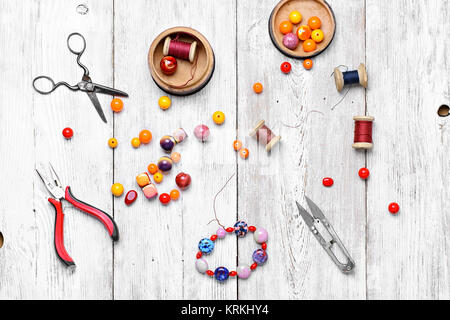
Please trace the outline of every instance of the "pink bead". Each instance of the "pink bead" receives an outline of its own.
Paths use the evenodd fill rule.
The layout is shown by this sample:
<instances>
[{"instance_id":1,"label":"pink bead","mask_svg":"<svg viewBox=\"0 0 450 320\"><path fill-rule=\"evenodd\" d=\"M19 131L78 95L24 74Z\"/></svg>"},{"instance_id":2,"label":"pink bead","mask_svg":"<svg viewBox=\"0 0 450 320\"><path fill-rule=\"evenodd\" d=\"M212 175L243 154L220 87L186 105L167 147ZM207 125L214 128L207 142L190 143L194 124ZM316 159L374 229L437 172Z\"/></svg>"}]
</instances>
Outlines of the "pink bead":
<instances>
[{"instance_id":1,"label":"pink bead","mask_svg":"<svg viewBox=\"0 0 450 320\"><path fill-rule=\"evenodd\" d=\"M298 38L295 34L291 33L289 33L283 36L283 45L287 48L293 50L297 47L299 43L299 39Z\"/></svg>"},{"instance_id":2,"label":"pink bead","mask_svg":"<svg viewBox=\"0 0 450 320\"><path fill-rule=\"evenodd\" d=\"M226 233L225 229L221 228L220 228L216 231L216 235L217 235L219 239L221 239L225 238L226 234Z\"/></svg>"},{"instance_id":3,"label":"pink bead","mask_svg":"<svg viewBox=\"0 0 450 320\"><path fill-rule=\"evenodd\" d=\"M194 136L195 134L196 138L203 142L205 142L208 138L210 133L209 128L205 125L202 124L195 127L194 132Z\"/></svg>"},{"instance_id":4,"label":"pink bead","mask_svg":"<svg viewBox=\"0 0 450 320\"><path fill-rule=\"evenodd\" d=\"M150 185L145 186L142 190L146 198L150 199L158 195L157 189L153 183L148 184Z\"/></svg>"},{"instance_id":5,"label":"pink bead","mask_svg":"<svg viewBox=\"0 0 450 320\"><path fill-rule=\"evenodd\" d=\"M266 242L268 238L268 233L266 229L262 228L257 228L253 235L256 242L261 244L262 243Z\"/></svg>"},{"instance_id":6,"label":"pink bead","mask_svg":"<svg viewBox=\"0 0 450 320\"><path fill-rule=\"evenodd\" d=\"M240 265L242 266L238 266L236 270L237 272L238 277L242 279L248 279L251 274L251 268L246 265Z\"/></svg>"}]
</instances>

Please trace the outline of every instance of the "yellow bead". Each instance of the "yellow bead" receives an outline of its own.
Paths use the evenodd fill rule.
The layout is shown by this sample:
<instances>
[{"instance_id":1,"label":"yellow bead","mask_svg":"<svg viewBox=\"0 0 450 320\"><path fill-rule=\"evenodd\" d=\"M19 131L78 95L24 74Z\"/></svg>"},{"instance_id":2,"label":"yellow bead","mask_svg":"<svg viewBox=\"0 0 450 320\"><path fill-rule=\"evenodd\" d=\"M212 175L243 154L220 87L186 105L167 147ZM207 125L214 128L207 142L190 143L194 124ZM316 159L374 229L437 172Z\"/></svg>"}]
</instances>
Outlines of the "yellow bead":
<instances>
[{"instance_id":1,"label":"yellow bead","mask_svg":"<svg viewBox=\"0 0 450 320\"><path fill-rule=\"evenodd\" d=\"M108 141L108 143L109 147L114 149L115 148L117 147L118 143L117 139L114 138L110 138Z\"/></svg>"},{"instance_id":2,"label":"yellow bead","mask_svg":"<svg viewBox=\"0 0 450 320\"><path fill-rule=\"evenodd\" d=\"M295 10L296 11L292 11L289 15L289 19L293 24L297 24L301 22L302 18L302 16L300 12Z\"/></svg>"},{"instance_id":3,"label":"yellow bead","mask_svg":"<svg viewBox=\"0 0 450 320\"><path fill-rule=\"evenodd\" d=\"M154 174L153 177L154 181L157 183L161 183L163 179L163 177L162 173L158 172Z\"/></svg>"},{"instance_id":4,"label":"yellow bead","mask_svg":"<svg viewBox=\"0 0 450 320\"><path fill-rule=\"evenodd\" d=\"M225 115L224 113L220 111L216 111L215 113L214 111L213 118L212 116L214 122L219 125L223 124L223 123L225 120Z\"/></svg>"},{"instance_id":5,"label":"yellow bead","mask_svg":"<svg viewBox=\"0 0 450 320\"><path fill-rule=\"evenodd\" d=\"M122 184L118 183L114 183L111 188L111 191L114 196L118 197L122 195L124 191L124 188Z\"/></svg>"},{"instance_id":6,"label":"yellow bead","mask_svg":"<svg viewBox=\"0 0 450 320\"><path fill-rule=\"evenodd\" d=\"M171 101L169 97L165 96L163 96L159 98L158 103L160 108L164 110L168 109L171 105Z\"/></svg>"},{"instance_id":7,"label":"yellow bead","mask_svg":"<svg viewBox=\"0 0 450 320\"><path fill-rule=\"evenodd\" d=\"M139 138L136 137L131 140L131 144L134 148L138 148L139 147L141 143L139 139Z\"/></svg>"},{"instance_id":8,"label":"yellow bead","mask_svg":"<svg viewBox=\"0 0 450 320\"><path fill-rule=\"evenodd\" d=\"M312 41L313 39L316 43L320 43L324 38L324 34L322 30L320 29L316 29L312 31L311 35Z\"/></svg>"}]
</instances>

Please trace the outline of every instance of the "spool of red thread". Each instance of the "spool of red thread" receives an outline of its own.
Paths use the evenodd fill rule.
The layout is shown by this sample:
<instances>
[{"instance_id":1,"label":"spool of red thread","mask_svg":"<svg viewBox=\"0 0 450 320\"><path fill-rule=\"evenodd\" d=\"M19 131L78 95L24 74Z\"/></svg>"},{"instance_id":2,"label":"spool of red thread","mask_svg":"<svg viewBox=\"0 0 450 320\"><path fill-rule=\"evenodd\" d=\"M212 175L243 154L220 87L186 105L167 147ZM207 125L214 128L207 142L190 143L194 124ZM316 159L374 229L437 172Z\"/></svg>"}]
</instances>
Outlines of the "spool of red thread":
<instances>
[{"instance_id":1,"label":"spool of red thread","mask_svg":"<svg viewBox=\"0 0 450 320\"><path fill-rule=\"evenodd\" d=\"M265 125L265 121L261 120L252 130L250 133L250 136L256 136L257 141L262 144L266 146L266 151L271 151L272 147L277 143L278 143L281 138L281 136L277 136Z\"/></svg>"},{"instance_id":2,"label":"spool of red thread","mask_svg":"<svg viewBox=\"0 0 450 320\"><path fill-rule=\"evenodd\" d=\"M372 132L372 128L374 117L370 116L354 116L353 118L355 122L354 138L354 142L352 147L356 149L370 149L373 147Z\"/></svg>"},{"instance_id":3,"label":"spool of red thread","mask_svg":"<svg viewBox=\"0 0 450 320\"><path fill-rule=\"evenodd\" d=\"M172 40L170 36L167 36L164 43L163 50L163 56L171 56L185 60L189 60L192 64L193 63L195 56L197 45L196 40L191 43L186 42L178 40Z\"/></svg>"}]
</instances>

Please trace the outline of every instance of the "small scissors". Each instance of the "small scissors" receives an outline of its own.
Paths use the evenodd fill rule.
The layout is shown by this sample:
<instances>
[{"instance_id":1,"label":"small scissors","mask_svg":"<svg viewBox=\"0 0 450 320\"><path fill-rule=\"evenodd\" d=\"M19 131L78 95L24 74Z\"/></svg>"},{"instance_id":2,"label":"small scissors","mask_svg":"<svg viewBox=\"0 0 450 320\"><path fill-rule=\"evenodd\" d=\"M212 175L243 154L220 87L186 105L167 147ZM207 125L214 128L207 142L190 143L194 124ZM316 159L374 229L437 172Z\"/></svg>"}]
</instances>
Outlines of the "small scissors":
<instances>
[{"instance_id":1,"label":"small scissors","mask_svg":"<svg viewBox=\"0 0 450 320\"><path fill-rule=\"evenodd\" d=\"M36 77L33 81L33 86L36 91L41 94L48 94L54 91L59 86L63 85L73 91L78 91L78 90L86 92L93 104L102 120L106 123L107 121L104 114L96 94L97 93L107 94L117 96L128 97L128 94L122 91L112 88L94 83L92 81L89 75L89 70L80 61L80 56L84 53L86 46L86 42L84 37L79 33L71 33L67 39L67 44L68 48L73 54L77 55L77 64L83 69L84 73L82 79L82 81L75 85L71 85L63 81L56 83L50 77L46 76L40 76ZM83 47L78 51L73 49L70 45L70 40L72 36L77 36L81 38L83 42ZM38 89L36 86L36 81L40 80L44 79L50 82L51 88L47 91Z\"/></svg>"},{"instance_id":2,"label":"small scissors","mask_svg":"<svg viewBox=\"0 0 450 320\"><path fill-rule=\"evenodd\" d=\"M112 217L103 211L96 208L75 198L72 194L69 186L63 187L56 173L51 164L49 164L52 179L50 180L41 172L37 168L36 170L45 185L45 186L53 197L48 198L48 201L54 206L56 213L54 240L55 248L58 256L63 263L68 267L74 267L75 265L73 260L67 252L64 245L63 230L64 215L62 205L62 200L64 199L71 203L72 205L99 220L106 228L113 241L117 241L119 238L119 232L116 224Z\"/></svg>"},{"instance_id":3,"label":"small scissors","mask_svg":"<svg viewBox=\"0 0 450 320\"><path fill-rule=\"evenodd\" d=\"M312 200L305 196L309 207L312 213L312 215L307 212L297 201L296 203L299 211L307 226L334 262L343 273L348 273L355 267L355 263L335 232L333 228L329 223L322 212ZM338 247L345 256L348 262L344 263L340 262L334 253L332 249L335 242Z\"/></svg>"}]
</instances>

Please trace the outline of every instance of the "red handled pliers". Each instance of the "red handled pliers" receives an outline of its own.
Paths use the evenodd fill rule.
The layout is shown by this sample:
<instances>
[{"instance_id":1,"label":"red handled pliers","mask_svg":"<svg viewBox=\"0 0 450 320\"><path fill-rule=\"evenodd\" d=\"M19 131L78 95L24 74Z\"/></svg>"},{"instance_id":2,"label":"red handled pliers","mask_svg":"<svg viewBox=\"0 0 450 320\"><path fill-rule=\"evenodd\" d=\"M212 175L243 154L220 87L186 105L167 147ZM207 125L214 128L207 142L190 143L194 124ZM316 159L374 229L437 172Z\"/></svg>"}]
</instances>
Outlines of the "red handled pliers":
<instances>
[{"instance_id":1,"label":"red handled pliers","mask_svg":"<svg viewBox=\"0 0 450 320\"><path fill-rule=\"evenodd\" d=\"M49 163L50 170L52 178L52 182L46 178L44 174L37 169L35 169L48 190L53 196L55 198L48 198L48 200L54 207L56 211L55 229L54 240L56 252L61 261L68 267L76 265L73 260L67 252L64 245L63 230L63 225L64 215L62 207L62 200L64 199L71 203L72 205L99 220L106 228L113 241L117 241L119 238L119 234L117 226L113 218L103 211L96 208L75 198L72 194L69 186L63 187L52 165Z\"/></svg>"}]
</instances>

